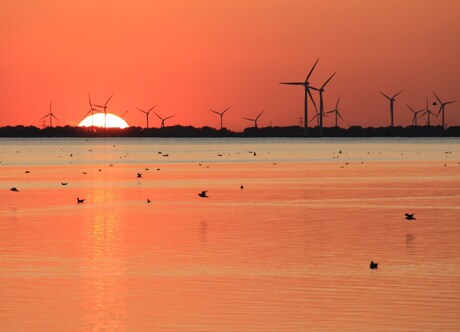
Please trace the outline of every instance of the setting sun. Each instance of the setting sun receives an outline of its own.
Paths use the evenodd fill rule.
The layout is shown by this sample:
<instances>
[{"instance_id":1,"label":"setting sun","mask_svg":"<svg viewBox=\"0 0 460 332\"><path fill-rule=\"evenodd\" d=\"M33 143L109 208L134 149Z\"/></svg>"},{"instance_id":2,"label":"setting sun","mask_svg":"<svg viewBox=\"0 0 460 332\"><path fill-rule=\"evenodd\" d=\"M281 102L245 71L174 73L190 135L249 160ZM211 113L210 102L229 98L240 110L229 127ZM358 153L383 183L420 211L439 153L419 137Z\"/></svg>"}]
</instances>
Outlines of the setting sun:
<instances>
[{"instance_id":1,"label":"setting sun","mask_svg":"<svg viewBox=\"0 0 460 332\"><path fill-rule=\"evenodd\" d=\"M87 117L79 123L78 127L89 127L93 126L100 127L104 127L104 115L102 112L97 114L91 115ZM129 127L126 121L120 117L110 113L106 113L106 128L125 128Z\"/></svg>"}]
</instances>

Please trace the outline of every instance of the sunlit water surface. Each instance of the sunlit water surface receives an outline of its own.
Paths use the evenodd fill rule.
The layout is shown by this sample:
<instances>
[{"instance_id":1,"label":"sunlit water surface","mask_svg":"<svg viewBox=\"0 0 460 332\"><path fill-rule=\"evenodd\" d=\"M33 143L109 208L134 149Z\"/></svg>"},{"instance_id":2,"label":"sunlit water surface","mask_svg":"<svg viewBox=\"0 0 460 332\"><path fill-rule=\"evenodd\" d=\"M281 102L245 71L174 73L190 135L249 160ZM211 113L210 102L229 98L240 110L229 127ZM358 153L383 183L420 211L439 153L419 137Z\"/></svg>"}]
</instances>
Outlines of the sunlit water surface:
<instances>
[{"instance_id":1,"label":"sunlit water surface","mask_svg":"<svg viewBox=\"0 0 460 332\"><path fill-rule=\"evenodd\" d=\"M454 139L115 139L0 139L0 330L9 331L418 331L460 331L460 140ZM404 220L405 212L415 213L416 221ZM379 262L378 270L369 270L370 260ZM210 198L201 198L196 194L206 189ZM76 197L87 199L83 204L77 204ZM20 192L9 191L16 186Z\"/></svg>"}]
</instances>

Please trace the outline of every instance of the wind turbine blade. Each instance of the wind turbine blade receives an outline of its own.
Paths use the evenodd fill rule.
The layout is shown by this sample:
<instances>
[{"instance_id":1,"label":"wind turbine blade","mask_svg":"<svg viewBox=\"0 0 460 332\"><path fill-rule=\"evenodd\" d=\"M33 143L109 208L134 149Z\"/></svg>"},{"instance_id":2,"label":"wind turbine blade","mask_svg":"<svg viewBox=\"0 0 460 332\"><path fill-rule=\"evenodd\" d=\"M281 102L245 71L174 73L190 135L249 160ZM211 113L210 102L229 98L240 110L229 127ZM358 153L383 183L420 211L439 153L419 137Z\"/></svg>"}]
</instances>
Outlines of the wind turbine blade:
<instances>
[{"instance_id":1,"label":"wind turbine blade","mask_svg":"<svg viewBox=\"0 0 460 332\"><path fill-rule=\"evenodd\" d=\"M393 99L401 93L404 91L402 90L400 91L391 98L392 99Z\"/></svg>"},{"instance_id":2,"label":"wind turbine blade","mask_svg":"<svg viewBox=\"0 0 460 332\"><path fill-rule=\"evenodd\" d=\"M330 80L334 77L336 73L334 73L334 74L330 76L328 80L322 85L321 90L324 89L324 88Z\"/></svg>"},{"instance_id":3,"label":"wind turbine blade","mask_svg":"<svg viewBox=\"0 0 460 332\"><path fill-rule=\"evenodd\" d=\"M218 115L220 115L222 114L214 110L210 109L210 111Z\"/></svg>"},{"instance_id":4,"label":"wind turbine blade","mask_svg":"<svg viewBox=\"0 0 460 332\"><path fill-rule=\"evenodd\" d=\"M335 109L337 110L338 108L339 102L341 97L339 96L337 101Z\"/></svg>"},{"instance_id":5,"label":"wind turbine blade","mask_svg":"<svg viewBox=\"0 0 460 332\"><path fill-rule=\"evenodd\" d=\"M451 104L457 102L457 100L453 101L449 101L444 103L444 105Z\"/></svg>"},{"instance_id":6,"label":"wind turbine blade","mask_svg":"<svg viewBox=\"0 0 460 332\"><path fill-rule=\"evenodd\" d=\"M407 107L414 113L416 113L412 108L410 105L406 104Z\"/></svg>"},{"instance_id":7,"label":"wind turbine blade","mask_svg":"<svg viewBox=\"0 0 460 332\"><path fill-rule=\"evenodd\" d=\"M254 119L252 119L243 117L241 118L249 121L254 121Z\"/></svg>"},{"instance_id":8,"label":"wind turbine blade","mask_svg":"<svg viewBox=\"0 0 460 332\"><path fill-rule=\"evenodd\" d=\"M93 106L91 101L90 94L88 94L88 96L90 107L92 107Z\"/></svg>"},{"instance_id":9,"label":"wind turbine blade","mask_svg":"<svg viewBox=\"0 0 460 332\"><path fill-rule=\"evenodd\" d=\"M108 106L107 105L113 96L113 93L109 98L104 105L104 106Z\"/></svg>"},{"instance_id":10,"label":"wind turbine blade","mask_svg":"<svg viewBox=\"0 0 460 332\"><path fill-rule=\"evenodd\" d=\"M164 119L155 112L153 113L156 114L159 119L162 120Z\"/></svg>"},{"instance_id":11,"label":"wind turbine blade","mask_svg":"<svg viewBox=\"0 0 460 332\"><path fill-rule=\"evenodd\" d=\"M344 121L344 119L339 112L337 112L338 116Z\"/></svg>"},{"instance_id":12,"label":"wind turbine blade","mask_svg":"<svg viewBox=\"0 0 460 332\"><path fill-rule=\"evenodd\" d=\"M49 111L51 115L52 107L52 101L50 101L50 108Z\"/></svg>"},{"instance_id":13,"label":"wind turbine blade","mask_svg":"<svg viewBox=\"0 0 460 332\"><path fill-rule=\"evenodd\" d=\"M436 116L437 117L438 117L443 109L442 107L441 107L438 112Z\"/></svg>"},{"instance_id":14,"label":"wind turbine blade","mask_svg":"<svg viewBox=\"0 0 460 332\"><path fill-rule=\"evenodd\" d=\"M383 92L379 91L383 96L390 100L391 100L391 98L385 94Z\"/></svg>"},{"instance_id":15,"label":"wind turbine blade","mask_svg":"<svg viewBox=\"0 0 460 332\"><path fill-rule=\"evenodd\" d=\"M306 83L302 82L281 82L278 84L291 85L303 85Z\"/></svg>"},{"instance_id":16,"label":"wind turbine blade","mask_svg":"<svg viewBox=\"0 0 460 332\"><path fill-rule=\"evenodd\" d=\"M309 95L312 102L315 108L316 114L317 112L317 107L314 99L310 91L310 89L308 89L308 95Z\"/></svg>"},{"instance_id":17,"label":"wind turbine blade","mask_svg":"<svg viewBox=\"0 0 460 332\"><path fill-rule=\"evenodd\" d=\"M53 114L51 114L51 116L58 120L60 120Z\"/></svg>"},{"instance_id":18,"label":"wind turbine blade","mask_svg":"<svg viewBox=\"0 0 460 332\"><path fill-rule=\"evenodd\" d=\"M93 104L92 106L103 108L105 107L101 105L99 105Z\"/></svg>"},{"instance_id":19,"label":"wind turbine blade","mask_svg":"<svg viewBox=\"0 0 460 332\"><path fill-rule=\"evenodd\" d=\"M230 106L226 108L222 113L222 115L229 110L232 106Z\"/></svg>"},{"instance_id":20,"label":"wind turbine blade","mask_svg":"<svg viewBox=\"0 0 460 332\"><path fill-rule=\"evenodd\" d=\"M305 82L307 82L312 73L316 66L319 60L319 58L318 58L311 69L306 78Z\"/></svg>"},{"instance_id":21,"label":"wind turbine blade","mask_svg":"<svg viewBox=\"0 0 460 332\"><path fill-rule=\"evenodd\" d=\"M311 121L315 120L316 116L317 118L318 113L316 113L310 120L309 122L313 122Z\"/></svg>"},{"instance_id":22,"label":"wind turbine blade","mask_svg":"<svg viewBox=\"0 0 460 332\"><path fill-rule=\"evenodd\" d=\"M148 113L143 110L139 108L136 109L138 110L146 114Z\"/></svg>"},{"instance_id":23,"label":"wind turbine blade","mask_svg":"<svg viewBox=\"0 0 460 332\"><path fill-rule=\"evenodd\" d=\"M165 120L169 119L175 116L176 115L173 115L169 116L163 119Z\"/></svg>"},{"instance_id":24,"label":"wind turbine blade","mask_svg":"<svg viewBox=\"0 0 460 332\"><path fill-rule=\"evenodd\" d=\"M46 115L40 118L41 119L43 119L51 115L49 114Z\"/></svg>"},{"instance_id":25,"label":"wind turbine blade","mask_svg":"<svg viewBox=\"0 0 460 332\"><path fill-rule=\"evenodd\" d=\"M263 111L259 113L259 115L254 119L257 120L265 111L264 109Z\"/></svg>"},{"instance_id":26,"label":"wind turbine blade","mask_svg":"<svg viewBox=\"0 0 460 332\"><path fill-rule=\"evenodd\" d=\"M147 114L151 112L157 105L154 105L154 106L150 108L147 112Z\"/></svg>"},{"instance_id":27,"label":"wind turbine blade","mask_svg":"<svg viewBox=\"0 0 460 332\"><path fill-rule=\"evenodd\" d=\"M440 103L442 104L442 102L439 97L438 97L434 91L433 90L433 94L434 94L436 98L439 102Z\"/></svg>"}]
</instances>

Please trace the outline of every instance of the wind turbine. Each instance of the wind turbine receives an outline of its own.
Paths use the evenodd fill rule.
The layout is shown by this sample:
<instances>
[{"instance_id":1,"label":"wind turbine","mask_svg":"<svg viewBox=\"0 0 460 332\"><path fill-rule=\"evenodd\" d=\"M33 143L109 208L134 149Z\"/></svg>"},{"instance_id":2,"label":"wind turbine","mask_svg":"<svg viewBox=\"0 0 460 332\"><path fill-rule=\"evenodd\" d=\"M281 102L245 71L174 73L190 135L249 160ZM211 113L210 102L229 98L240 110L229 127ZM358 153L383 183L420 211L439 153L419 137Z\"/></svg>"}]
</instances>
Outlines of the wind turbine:
<instances>
[{"instance_id":1,"label":"wind turbine","mask_svg":"<svg viewBox=\"0 0 460 332\"><path fill-rule=\"evenodd\" d=\"M339 96L334 110L329 111L325 113L325 115L326 117L326 114L335 113L335 127L338 127L338 117L340 117L344 122L344 120L339 111L338 107L340 99L340 96Z\"/></svg>"},{"instance_id":2,"label":"wind turbine","mask_svg":"<svg viewBox=\"0 0 460 332\"><path fill-rule=\"evenodd\" d=\"M430 126L431 126L430 117L431 115L437 118L438 116L430 110L429 111L428 104L428 99L427 97L426 103L426 107L425 112L420 115L420 117L427 115L427 125ZM432 104L436 105L436 103L434 103Z\"/></svg>"},{"instance_id":3,"label":"wind turbine","mask_svg":"<svg viewBox=\"0 0 460 332\"><path fill-rule=\"evenodd\" d=\"M319 89L318 88L310 87L310 88L315 90L319 92L320 98L320 104L319 117L319 121L320 135L322 135L323 127L323 121L324 109L323 94L325 86L327 85L330 80L334 77L336 73L335 73L331 75Z\"/></svg>"},{"instance_id":4,"label":"wind turbine","mask_svg":"<svg viewBox=\"0 0 460 332\"><path fill-rule=\"evenodd\" d=\"M390 113L391 123L391 127L394 127L394 114L393 116L394 103L396 96L398 96L404 90L402 90L400 91L391 97L391 98L382 92L380 90L380 93L390 101Z\"/></svg>"},{"instance_id":5,"label":"wind turbine","mask_svg":"<svg viewBox=\"0 0 460 332\"><path fill-rule=\"evenodd\" d=\"M441 112L442 116L442 125L443 129L447 129L445 127L445 106L452 103L453 103L457 102L455 101L442 102L439 97L438 97L434 91L433 92L433 93L440 104L440 108L437 115L438 117Z\"/></svg>"},{"instance_id":6,"label":"wind turbine","mask_svg":"<svg viewBox=\"0 0 460 332\"><path fill-rule=\"evenodd\" d=\"M297 85L304 86L305 91L304 104L304 133L307 134L308 130L308 96L310 96L310 98L316 109L316 105L310 91L309 79L311 75L319 60L318 58L309 72L304 82L280 82L280 84L291 85Z\"/></svg>"},{"instance_id":7,"label":"wind turbine","mask_svg":"<svg viewBox=\"0 0 460 332\"><path fill-rule=\"evenodd\" d=\"M406 106L410 109L413 114L412 125L417 126L417 122L418 114L419 113L425 110L423 109L418 111L414 111L412 107L410 105L406 104Z\"/></svg>"},{"instance_id":8,"label":"wind turbine","mask_svg":"<svg viewBox=\"0 0 460 332\"><path fill-rule=\"evenodd\" d=\"M94 119L93 114L94 116L94 111L98 112L98 110L94 108L92 103L91 100L89 93L88 95L90 108L88 112L85 115L83 119L84 119L91 113L92 128L93 126L94 128Z\"/></svg>"},{"instance_id":9,"label":"wind turbine","mask_svg":"<svg viewBox=\"0 0 460 332\"><path fill-rule=\"evenodd\" d=\"M137 108L137 109L145 114L146 114L146 127L148 130L149 126L149 116L150 112L158 105L156 105L152 107L147 111L145 111L139 108Z\"/></svg>"},{"instance_id":10,"label":"wind turbine","mask_svg":"<svg viewBox=\"0 0 460 332\"><path fill-rule=\"evenodd\" d=\"M52 102L50 102L50 105L49 114L46 115L39 119L44 119L48 117L49 117L50 121L50 127L53 127L52 122L52 121L54 117L57 121L58 119L52 112Z\"/></svg>"},{"instance_id":11,"label":"wind turbine","mask_svg":"<svg viewBox=\"0 0 460 332\"><path fill-rule=\"evenodd\" d=\"M173 115L163 118L155 112L154 112L161 121L161 128L165 128L164 127L165 120L169 119L175 116L176 115Z\"/></svg>"},{"instance_id":12,"label":"wind turbine","mask_svg":"<svg viewBox=\"0 0 460 332\"><path fill-rule=\"evenodd\" d=\"M225 113L226 112L232 107L230 105L229 107L224 110L225 111L219 112L218 112L214 110L210 109L210 111L220 116L220 130L224 129L223 128L223 116Z\"/></svg>"},{"instance_id":13,"label":"wind turbine","mask_svg":"<svg viewBox=\"0 0 460 332\"><path fill-rule=\"evenodd\" d=\"M107 111L106 113L108 103L111 99L113 95L113 93L108 99L104 105L98 105L94 104L92 105L100 108L103 108L104 110L104 128L106 128L106 117Z\"/></svg>"},{"instance_id":14,"label":"wind turbine","mask_svg":"<svg viewBox=\"0 0 460 332\"><path fill-rule=\"evenodd\" d=\"M254 123L254 128L258 129L256 128L258 128L257 121L259 117L263 114L265 110L263 110L263 111L259 113L257 117L255 119L247 118L243 117L243 119L250 121L253 121Z\"/></svg>"}]
</instances>

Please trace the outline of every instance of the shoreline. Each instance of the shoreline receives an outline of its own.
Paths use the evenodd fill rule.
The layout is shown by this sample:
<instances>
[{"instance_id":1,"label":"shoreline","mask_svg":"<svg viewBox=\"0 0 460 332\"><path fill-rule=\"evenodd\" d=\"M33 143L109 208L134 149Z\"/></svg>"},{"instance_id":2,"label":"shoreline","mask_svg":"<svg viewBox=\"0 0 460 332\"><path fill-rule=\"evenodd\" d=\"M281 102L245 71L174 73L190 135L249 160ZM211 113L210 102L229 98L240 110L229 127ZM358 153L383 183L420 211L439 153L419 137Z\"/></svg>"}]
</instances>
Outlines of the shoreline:
<instances>
[{"instance_id":1,"label":"shoreline","mask_svg":"<svg viewBox=\"0 0 460 332\"><path fill-rule=\"evenodd\" d=\"M304 128L299 126L279 127L247 128L241 132L235 132L225 129L218 130L210 127L205 127L197 128L190 126L175 126L160 128L153 128L129 127L124 129L116 128L106 128L74 127L69 126L61 127L48 127L41 129L34 126L6 126L0 128L0 137L83 137L87 138L94 137L174 137L178 138L203 137L215 138L222 137L241 137L245 138L256 137L303 137L307 138L334 137L338 138L345 137L349 138L356 137L424 137L430 138L439 137L460 137L460 126L454 126L444 129L440 126L434 126L380 127L376 128L372 127L367 127L353 126L346 129L338 127L326 127L321 131L319 127L308 128L308 133L304 135Z\"/></svg>"}]
</instances>

